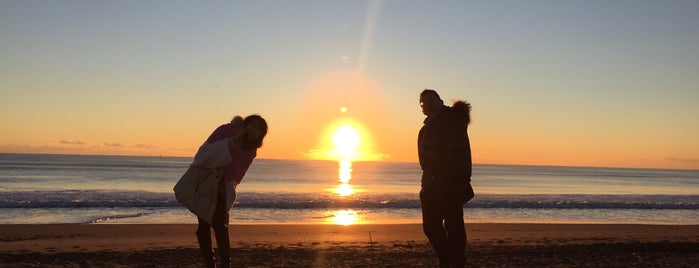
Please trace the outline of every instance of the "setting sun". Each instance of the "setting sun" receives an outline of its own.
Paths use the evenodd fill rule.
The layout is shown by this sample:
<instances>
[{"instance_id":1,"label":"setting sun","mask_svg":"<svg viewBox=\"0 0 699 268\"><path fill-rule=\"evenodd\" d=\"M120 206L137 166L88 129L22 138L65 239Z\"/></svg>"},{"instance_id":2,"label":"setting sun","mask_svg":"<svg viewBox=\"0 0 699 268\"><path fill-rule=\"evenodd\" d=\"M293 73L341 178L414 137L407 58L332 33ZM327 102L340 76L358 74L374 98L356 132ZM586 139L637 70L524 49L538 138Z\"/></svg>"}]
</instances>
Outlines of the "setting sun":
<instances>
[{"instance_id":1,"label":"setting sun","mask_svg":"<svg viewBox=\"0 0 699 268\"><path fill-rule=\"evenodd\" d=\"M321 160L379 161L388 159L388 154L382 152L382 147L376 146L383 132L379 131L388 125L385 99L380 87L371 79L360 72L353 70L340 69L321 74L310 84L300 105L299 116L304 119L304 128L293 136L287 136L297 148L296 152L301 154L306 159Z\"/></svg>"},{"instance_id":2,"label":"setting sun","mask_svg":"<svg viewBox=\"0 0 699 268\"><path fill-rule=\"evenodd\" d=\"M335 147L338 151L342 159L353 159L356 153L356 149L360 142L359 132L354 127L347 125L345 125L338 128L334 133L333 138L333 142Z\"/></svg>"},{"instance_id":3,"label":"setting sun","mask_svg":"<svg viewBox=\"0 0 699 268\"><path fill-rule=\"evenodd\" d=\"M342 161L340 160L355 161L377 161L382 159L382 154L375 152L373 146L373 139L370 131L361 123L350 116L345 115L338 118L326 125L325 129L319 140L318 149L307 152L306 156L311 159Z\"/></svg>"}]
</instances>

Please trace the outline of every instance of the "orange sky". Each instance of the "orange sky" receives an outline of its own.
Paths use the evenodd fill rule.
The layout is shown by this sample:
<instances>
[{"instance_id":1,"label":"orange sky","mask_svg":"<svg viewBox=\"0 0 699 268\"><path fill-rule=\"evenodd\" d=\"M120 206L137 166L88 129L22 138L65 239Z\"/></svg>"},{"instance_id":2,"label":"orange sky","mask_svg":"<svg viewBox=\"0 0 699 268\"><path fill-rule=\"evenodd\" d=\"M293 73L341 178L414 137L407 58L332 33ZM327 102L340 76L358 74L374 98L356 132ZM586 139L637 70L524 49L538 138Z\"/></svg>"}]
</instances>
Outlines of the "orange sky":
<instances>
[{"instance_id":1,"label":"orange sky","mask_svg":"<svg viewBox=\"0 0 699 268\"><path fill-rule=\"evenodd\" d=\"M282 107L283 113L270 116L264 115L270 123L270 133L258 155L262 158L303 159L338 159L330 154L336 149L331 138L339 126L350 126L360 133L359 157L351 160L362 161L417 161L416 136L424 117L420 112L417 100L420 89L413 90L414 101L405 104L405 109L411 109L409 121L393 118L387 101L379 85L367 76L352 70L334 70L320 75L310 83L298 103ZM638 141L624 135L609 136L616 131L598 130L599 136L586 136L593 132L557 127L538 127L523 123L518 133L511 132L513 126L499 125L497 121L484 122L478 103L474 103L473 122L470 132L475 163L545 165L693 168L697 167L696 163L687 159L663 158L662 154L653 155L646 152L656 150L663 146L642 145L643 137L637 137ZM192 156L200 144L213 129L227 120L227 115L220 118L210 118L199 124L181 124L176 121L151 122L137 120L95 127L91 124L70 124L68 129L60 128L65 121L48 128L57 131L49 136L38 135L37 145L5 145L0 148L6 152L139 155ZM63 132L72 133L71 139L60 138ZM638 154L639 158L628 158L628 154ZM17 140L31 140L30 135ZM103 140L93 140L89 137L102 137ZM175 135L161 135L170 131ZM149 128L160 130L149 133ZM138 133L132 137L125 133Z\"/></svg>"}]
</instances>

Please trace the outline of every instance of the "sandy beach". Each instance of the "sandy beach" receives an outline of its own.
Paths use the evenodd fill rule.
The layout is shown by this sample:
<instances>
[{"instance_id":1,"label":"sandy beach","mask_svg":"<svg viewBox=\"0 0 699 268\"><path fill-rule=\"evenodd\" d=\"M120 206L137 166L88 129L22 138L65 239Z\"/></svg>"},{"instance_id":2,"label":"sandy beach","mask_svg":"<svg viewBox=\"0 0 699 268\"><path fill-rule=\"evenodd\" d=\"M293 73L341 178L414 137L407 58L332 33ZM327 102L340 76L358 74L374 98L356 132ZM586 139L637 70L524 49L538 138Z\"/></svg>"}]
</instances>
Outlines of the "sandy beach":
<instances>
[{"instance_id":1,"label":"sandy beach","mask_svg":"<svg viewBox=\"0 0 699 268\"><path fill-rule=\"evenodd\" d=\"M481 223L467 224L468 240L468 265L475 267L557 266L600 266L691 267L699 262L699 226L691 225L572 224L508 224ZM198 249L194 234L195 224L57 224L53 225L3 225L0 229L0 266L5 267L200 267ZM436 267L437 261L419 224L385 224L341 226L337 225L230 225L233 267Z\"/></svg>"}]
</instances>

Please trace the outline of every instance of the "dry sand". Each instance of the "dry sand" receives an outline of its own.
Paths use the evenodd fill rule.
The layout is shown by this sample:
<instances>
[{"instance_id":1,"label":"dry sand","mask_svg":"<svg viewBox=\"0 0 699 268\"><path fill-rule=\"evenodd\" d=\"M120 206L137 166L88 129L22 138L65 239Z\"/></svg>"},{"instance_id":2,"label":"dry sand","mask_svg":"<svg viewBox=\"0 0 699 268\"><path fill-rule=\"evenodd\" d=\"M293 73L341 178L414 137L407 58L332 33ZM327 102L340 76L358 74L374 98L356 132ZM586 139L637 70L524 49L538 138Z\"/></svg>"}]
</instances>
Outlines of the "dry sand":
<instances>
[{"instance_id":1,"label":"dry sand","mask_svg":"<svg viewBox=\"0 0 699 268\"><path fill-rule=\"evenodd\" d=\"M474 267L528 267L537 266L572 267L608 266L617 267L693 267L699 264L699 225L563 224L508 224L480 223L467 225L468 240L467 265ZM58 224L54 225L0 225L0 267L201 267L195 234L196 225L178 224ZM341 226L340 225L230 225L233 267L436 267L437 260L419 224L386 224Z\"/></svg>"}]
</instances>

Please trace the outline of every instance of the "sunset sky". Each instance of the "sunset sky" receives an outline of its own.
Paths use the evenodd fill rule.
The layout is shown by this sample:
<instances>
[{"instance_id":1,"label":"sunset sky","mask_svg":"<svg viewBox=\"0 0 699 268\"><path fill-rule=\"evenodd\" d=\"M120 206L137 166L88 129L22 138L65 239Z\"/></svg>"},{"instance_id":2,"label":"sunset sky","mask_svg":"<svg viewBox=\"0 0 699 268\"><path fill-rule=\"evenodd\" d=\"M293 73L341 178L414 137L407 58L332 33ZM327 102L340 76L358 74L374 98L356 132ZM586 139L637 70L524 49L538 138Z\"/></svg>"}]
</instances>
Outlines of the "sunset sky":
<instances>
[{"instance_id":1,"label":"sunset sky","mask_svg":"<svg viewBox=\"0 0 699 268\"><path fill-rule=\"evenodd\" d=\"M699 1L348 1L208 1L204 4L193 1L0 1L0 152L191 156L212 130L235 115L259 114L266 118L271 128L259 158L307 159L328 157L336 127L349 126L359 134L358 160L417 161L416 137L423 120L417 97L423 88L435 88L446 102L463 98L473 105L470 133L474 163L699 169Z\"/></svg>"}]
</instances>

